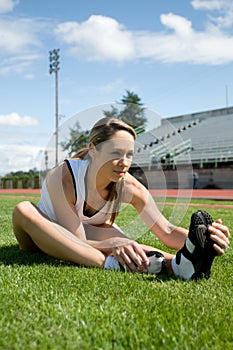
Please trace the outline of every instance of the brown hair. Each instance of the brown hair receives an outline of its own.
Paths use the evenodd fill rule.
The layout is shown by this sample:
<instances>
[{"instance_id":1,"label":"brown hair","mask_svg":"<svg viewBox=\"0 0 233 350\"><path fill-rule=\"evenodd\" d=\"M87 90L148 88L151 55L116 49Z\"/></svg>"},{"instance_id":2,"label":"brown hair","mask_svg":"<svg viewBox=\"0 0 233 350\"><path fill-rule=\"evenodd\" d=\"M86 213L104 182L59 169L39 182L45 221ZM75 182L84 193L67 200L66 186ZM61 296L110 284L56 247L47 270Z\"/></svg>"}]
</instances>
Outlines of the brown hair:
<instances>
[{"instance_id":1,"label":"brown hair","mask_svg":"<svg viewBox=\"0 0 233 350\"><path fill-rule=\"evenodd\" d=\"M122 130L126 131L133 136L134 140L136 139L136 134L133 128L121 120L120 119L105 117L96 122L92 128L89 137L89 142L94 144L98 149L98 145L112 138L112 137L117 131ZM110 219L110 224L113 224L118 214L120 206L122 194L123 186L123 180L118 183L112 182L108 185L108 189L109 193L106 199L106 201L110 202L110 207L113 200L114 204L112 211ZM75 159L86 159L88 156L90 160L88 153L90 148L86 147L78 151L72 158Z\"/></svg>"}]
</instances>

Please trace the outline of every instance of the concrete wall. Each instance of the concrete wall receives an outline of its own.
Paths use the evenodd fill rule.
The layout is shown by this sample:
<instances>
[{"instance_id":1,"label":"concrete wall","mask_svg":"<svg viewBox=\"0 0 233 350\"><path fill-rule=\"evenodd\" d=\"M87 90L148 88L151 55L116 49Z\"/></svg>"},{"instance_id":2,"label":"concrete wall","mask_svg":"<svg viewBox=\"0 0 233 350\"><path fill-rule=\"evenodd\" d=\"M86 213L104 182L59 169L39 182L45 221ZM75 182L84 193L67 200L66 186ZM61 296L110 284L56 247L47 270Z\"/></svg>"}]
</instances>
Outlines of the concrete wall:
<instances>
[{"instance_id":1,"label":"concrete wall","mask_svg":"<svg viewBox=\"0 0 233 350\"><path fill-rule=\"evenodd\" d=\"M162 189L166 188L170 189L185 188L192 188L193 184L192 176L192 172L190 169L181 169L177 170L159 170L145 171L145 175L148 181L149 188L154 189ZM201 189L208 188L233 189L233 168L210 168L208 169L196 169L192 171L194 172L198 174L198 181L197 188Z\"/></svg>"}]
</instances>

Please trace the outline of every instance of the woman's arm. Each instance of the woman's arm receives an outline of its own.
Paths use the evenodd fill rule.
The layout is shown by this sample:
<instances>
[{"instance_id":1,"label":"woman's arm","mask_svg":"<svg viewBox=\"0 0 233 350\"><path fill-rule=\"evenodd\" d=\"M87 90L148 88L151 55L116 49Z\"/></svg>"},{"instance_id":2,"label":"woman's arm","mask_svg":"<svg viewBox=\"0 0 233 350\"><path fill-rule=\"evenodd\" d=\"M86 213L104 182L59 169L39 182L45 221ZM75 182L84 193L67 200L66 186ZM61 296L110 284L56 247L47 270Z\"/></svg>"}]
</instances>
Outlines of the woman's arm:
<instances>
[{"instance_id":1,"label":"woman's arm","mask_svg":"<svg viewBox=\"0 0 233 350\"><path fill-rule=\"evenodd\" d=\"M181 227L177 227L170 223L163 215L159 210L154 201L151 195L147 189L135 179L131 175L127 174L127 177L125 189L125 195L126 201L131 203L139 213L145 223L151 230L167 247L178 250L182 247L186 238L188 234L187 230Z\"/></svg>"},{"instance_id":2,"label":"woman's arm","mask_svg":"<svg viewBox=\"0 0 233 350\"><path fill-rule=\"evenodd\" d=\"M130 179L128 188L131 198L131 202L138 212L146 224L152 231L167 247L178 250L182 247L186 238L188 234L188 230L181 227L177 227L171 224L162 214L158 209L152 197L147 189L142 185L135 180ZM222 225L221 220L216 220L208 229L211 235L210 236L214 243L214 247L218 255L222 255L225 251L229 244L229 239L230 235L228 227Z\"/></svg>"},{"instance_id":3,"label":"woman's arm","mask_svg":"<svg viewBox=\"0 0 233 350\"><path fill-rule=\"evenodd\" d=\"M167 220L164 216L158 209L150 193L148 192L144 199L140 196L140 204L137 200L135 207L140 214L145 223L149 226L151 230L163 243L163 244L169 248L177 250L182 247L188 234L188 230L179 226L175 226Z\"/></svg>"}]
</instances>

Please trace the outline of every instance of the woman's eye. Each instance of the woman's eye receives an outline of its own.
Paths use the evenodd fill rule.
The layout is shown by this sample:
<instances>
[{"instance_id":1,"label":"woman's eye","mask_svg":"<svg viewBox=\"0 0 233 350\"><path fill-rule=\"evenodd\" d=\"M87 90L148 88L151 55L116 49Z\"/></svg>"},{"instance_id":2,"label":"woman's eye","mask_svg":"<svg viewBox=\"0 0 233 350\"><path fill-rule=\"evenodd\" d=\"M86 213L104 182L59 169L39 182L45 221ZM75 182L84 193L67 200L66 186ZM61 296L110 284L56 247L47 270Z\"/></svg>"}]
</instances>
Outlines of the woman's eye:
<instances>
[{"instance_id":1,"label":"woman's eye","mask_svg":"<svg viewBox=\"0 0 233 350\"><path fill-rule=\"evenodd\" d=\"M115 158L118 158L125 157L129 159L131 159L133 157L133 153L131 152L126 154L126 157L125 155L118 151L115 151L110 154Z\"/></svg>"},{"instance_id":2,"label":"woman's eye","mask_svg":"<svg viewBox=\"0 0 233 350\"><path fill-rule=\"evenodd\" d=\"M133 158L133 153L128 153L127 156L127 158Z\"/></svg>"},{"instance_id":3,"label":"woman's eye","mask_svg":"<svg viewBox=\"0 0 233 350\"><path fill-rule=\"evenodd\" d=\"M121 157L121 156L120 152L115 151L111 153L113 154L112 155L115 157Z\"/></svg>"}]
</instances>

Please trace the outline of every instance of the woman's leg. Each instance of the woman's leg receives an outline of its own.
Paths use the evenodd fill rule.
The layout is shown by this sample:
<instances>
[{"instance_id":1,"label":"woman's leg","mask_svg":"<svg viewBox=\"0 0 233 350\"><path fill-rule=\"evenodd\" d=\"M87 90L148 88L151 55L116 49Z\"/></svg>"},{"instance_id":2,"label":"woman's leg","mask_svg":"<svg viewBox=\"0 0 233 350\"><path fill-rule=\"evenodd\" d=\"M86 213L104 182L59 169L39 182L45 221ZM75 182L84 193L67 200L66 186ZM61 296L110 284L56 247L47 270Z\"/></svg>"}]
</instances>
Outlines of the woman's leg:
<instances>
[{"instance_id":1,"label":"woman's leg","mask_svg":"<svg viewBox=\"0 0 233 350\"><path fill-rule=\"evenodd\" d=\"M172 260L175 255L164 251L154 247L149 246L142 244L140 244L144 251L146 252L153 251L157 251L163 254L166 260Z\"/></svg>"},{"instance_id":2,"label":"woman's leg","mask_svg":"<svg viewBox=\"0 0 233 350\"><path fill-rule=\"evenodd\" d=\"M94 266L103 267L105 260L105 255L96 249L87 244L76 237L70 232L64 228L50 221L42 215L36 206L29 202L20 202L15 208L13 212L13 227L14 233L19 243L20 249L25 250L34 250L39 249L45 253L53 257L67 261L88 266Z\"/></svg>"},{"instance_id":3,"label":"woman's leg","mask_svg":"<svg viewBox=\"0 0 233 350\"><path fill-rule=\"evenodd\" d=\"M84 224L85 231L87 239L94 240L104 240L109 238L118 237L127 237L121 229L115 224L112 226L106 223L98 226L88 225L89 224ZM154 247L142 244L140 244L142 248L145 252L156 251L162 253L166 261L168 275L173 276L173 271L171 267L171 262L175 255L161 250Z\"/></svg>"},{"instance_id":4,"label":"woman's leg","mask_svg":"<svg viewBox=\"0 0 233 350\"><path fill-rule=\"evenodd\" d=\"M85 231L87 239L92 240L97 240L99 241L115 237L127 237L124 233L120 228L120 227L115 224L112 226L106 223L98 226L88 225L89 224L84 224ZM156 251L161 252L164 256L166 260L171 260L174 256L174 255L161 250L154 247L142 244L140 244L143 250L146 252L152 251Z\"/></svg>"}]
</instances>

